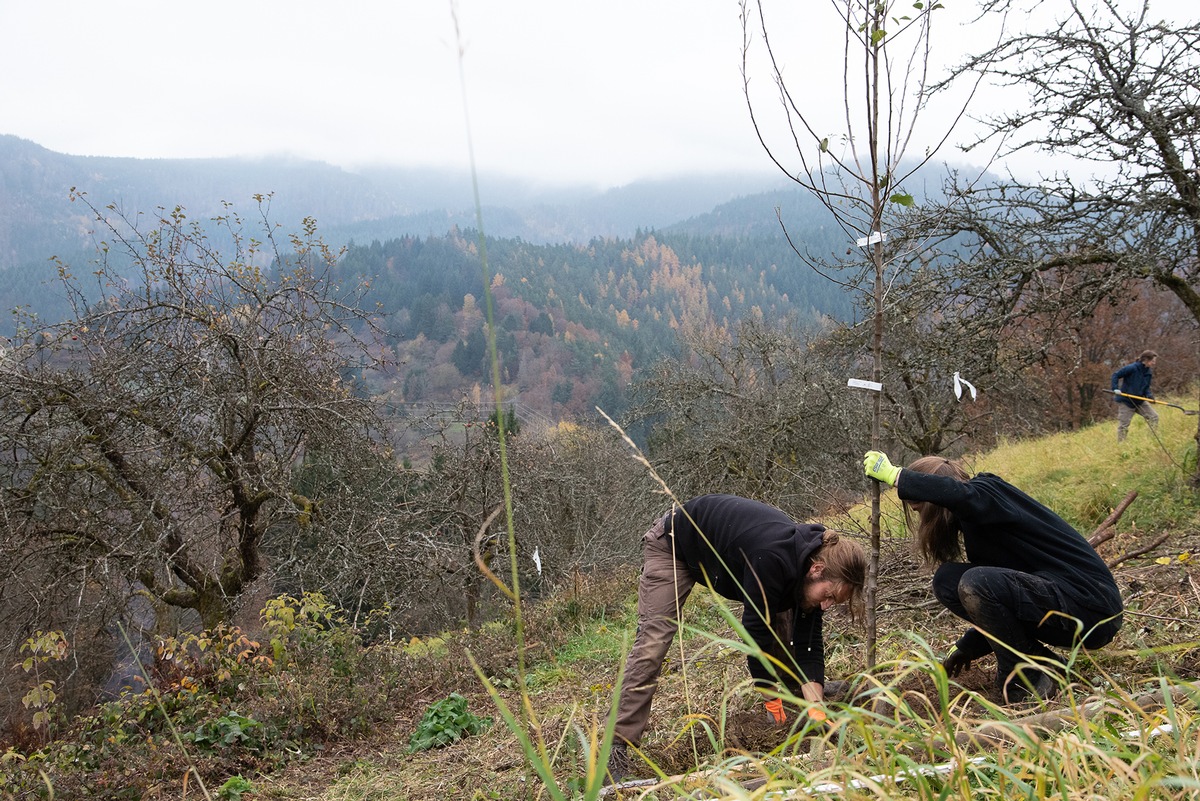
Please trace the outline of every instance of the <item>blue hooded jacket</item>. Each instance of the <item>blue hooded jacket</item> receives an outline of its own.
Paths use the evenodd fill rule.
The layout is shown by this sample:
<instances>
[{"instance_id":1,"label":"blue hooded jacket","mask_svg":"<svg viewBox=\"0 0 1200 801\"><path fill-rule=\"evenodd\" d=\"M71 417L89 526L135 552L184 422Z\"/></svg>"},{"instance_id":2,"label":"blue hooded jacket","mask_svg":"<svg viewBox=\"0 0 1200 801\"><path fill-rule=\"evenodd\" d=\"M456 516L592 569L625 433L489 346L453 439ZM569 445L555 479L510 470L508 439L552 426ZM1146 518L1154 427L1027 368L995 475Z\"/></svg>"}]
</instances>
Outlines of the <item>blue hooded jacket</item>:
<instances>
[{"instance_id":1,"label":"blue hooded jacket","mask_svg":"<svg viewBox=\"0 0 1200 801\"><path fill-rule=\"evenodd\" d=\"M1120 391L1126 394L1150 398L1154 397L1151 391L1152 369L1139 360L1125 366L1114 372L1112 376L1111 387L1113 391ZM1117 402L1134 407L1139 405L1143 402L1119 396L1114 397Z\"/></svg>"}]
</instances>

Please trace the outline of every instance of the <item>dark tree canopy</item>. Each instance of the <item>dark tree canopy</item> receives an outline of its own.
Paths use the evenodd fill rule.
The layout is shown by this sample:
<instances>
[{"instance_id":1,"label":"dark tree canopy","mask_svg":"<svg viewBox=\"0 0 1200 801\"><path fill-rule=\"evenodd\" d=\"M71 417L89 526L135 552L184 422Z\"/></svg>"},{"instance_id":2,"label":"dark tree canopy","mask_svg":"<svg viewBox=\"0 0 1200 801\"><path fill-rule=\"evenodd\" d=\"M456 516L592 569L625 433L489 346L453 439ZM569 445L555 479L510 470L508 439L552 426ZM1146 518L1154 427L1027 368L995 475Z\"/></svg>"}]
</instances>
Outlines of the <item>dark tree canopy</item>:
<instances>
[{"instance_id":1,"label":"dark tree canopy","mask_svg":"<svg viewBox=\"0 0 1200 801\"><path fill-rule=\"evenodd\" d=\"M960 312L959 336L974 329L973 348L994 348L1006 330L1024 329L1027 339L1016 361L1027 364L1043 358L1073 331L1072 321L1092 316L1100 303L1132 301L1136 282L1148 282L1175 295L1196 325L1200 317L1200 22L1160 22L1148 2L1130 3L1107 0L1095 5L1070 0L1054 7L1055 20L1039 30L1013 32L962 65L952 80L977 77L1028 91L1028 103L986 118L987 132L977 143L996 140L1008 151L1029 150L1060 158L1064 168L1032 182L1011 178L989 183L951 179L943 208L926 217L940 246L924 258L950 292L936 314ZM1013 0L995 0L984 9L1023 19L1027 6Z\"/></svg>"}]
</instances>

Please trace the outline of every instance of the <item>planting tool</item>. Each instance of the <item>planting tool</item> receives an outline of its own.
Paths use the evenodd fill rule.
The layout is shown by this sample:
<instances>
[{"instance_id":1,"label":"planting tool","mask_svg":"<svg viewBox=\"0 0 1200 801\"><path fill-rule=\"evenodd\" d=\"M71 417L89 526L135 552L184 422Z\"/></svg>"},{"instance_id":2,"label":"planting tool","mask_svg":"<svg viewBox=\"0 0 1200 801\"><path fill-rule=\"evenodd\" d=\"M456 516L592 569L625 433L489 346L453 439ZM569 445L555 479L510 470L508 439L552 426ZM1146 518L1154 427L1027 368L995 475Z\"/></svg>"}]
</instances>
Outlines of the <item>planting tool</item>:
<instances>
[{"instance_id":1,"label":"planting tool","mask_svg":"<svg viewBox=\"0 0 1200 801\"><path fill-rule=\"evenodd\" d=\"M1112 394L1133 399L1156 404L1169 406L1183 411L1185 415L1196 415L1200 414L1200 410L1189 410L1179 405L1151 398L1143 397L1121 392L1117 390L1109 390Z\"/></svg>"}]
</instances>

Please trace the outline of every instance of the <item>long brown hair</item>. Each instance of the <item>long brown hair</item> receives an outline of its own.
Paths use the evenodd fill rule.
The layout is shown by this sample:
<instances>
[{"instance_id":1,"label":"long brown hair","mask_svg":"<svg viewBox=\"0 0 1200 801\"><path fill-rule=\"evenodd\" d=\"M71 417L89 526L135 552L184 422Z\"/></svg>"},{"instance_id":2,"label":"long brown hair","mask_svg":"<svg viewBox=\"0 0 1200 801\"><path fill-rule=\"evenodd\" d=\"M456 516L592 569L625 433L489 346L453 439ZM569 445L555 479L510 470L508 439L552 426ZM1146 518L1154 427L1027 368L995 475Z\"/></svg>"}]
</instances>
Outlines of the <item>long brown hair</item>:
<instances>
[{"instance_id":1,"label":"long brown hair","mask_svg":"<svg viewBox=\"0 0 1200 801\"><path fill-rule=\"evenodd\" d=\"M923 503L917 524L913 525L911 506L906 502L904 507L908 528L916 531L916 542L918 551L927 562L937 564L957 560L961 555L958 521L949 510L929 503ZM917 459L903 469L928 474L950 477L963 482L969 481L969 476L959 462L935 456L925 456Z\"/></svg>"}]
</instances>

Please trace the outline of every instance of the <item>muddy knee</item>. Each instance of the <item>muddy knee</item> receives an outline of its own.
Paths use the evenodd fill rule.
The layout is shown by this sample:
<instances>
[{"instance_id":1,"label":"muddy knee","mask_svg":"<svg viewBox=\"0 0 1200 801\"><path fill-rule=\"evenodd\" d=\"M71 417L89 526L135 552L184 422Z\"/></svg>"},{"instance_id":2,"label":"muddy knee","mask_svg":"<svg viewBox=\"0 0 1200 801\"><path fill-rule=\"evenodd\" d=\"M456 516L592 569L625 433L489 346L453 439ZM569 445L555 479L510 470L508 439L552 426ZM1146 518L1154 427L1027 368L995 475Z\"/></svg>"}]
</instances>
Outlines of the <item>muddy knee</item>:
<instances>
[{"instance_id":1,"label":"muddy knee","mask_svg":"<svg viewBox=\"0 0 1200 801\"><path fill-rule=\"evenodd\" d=\"M959 582L958 593L959 601L973 620L979 617L984 605L984 600L975 585L965 580Z\"/></svg>"}]
</instances>

